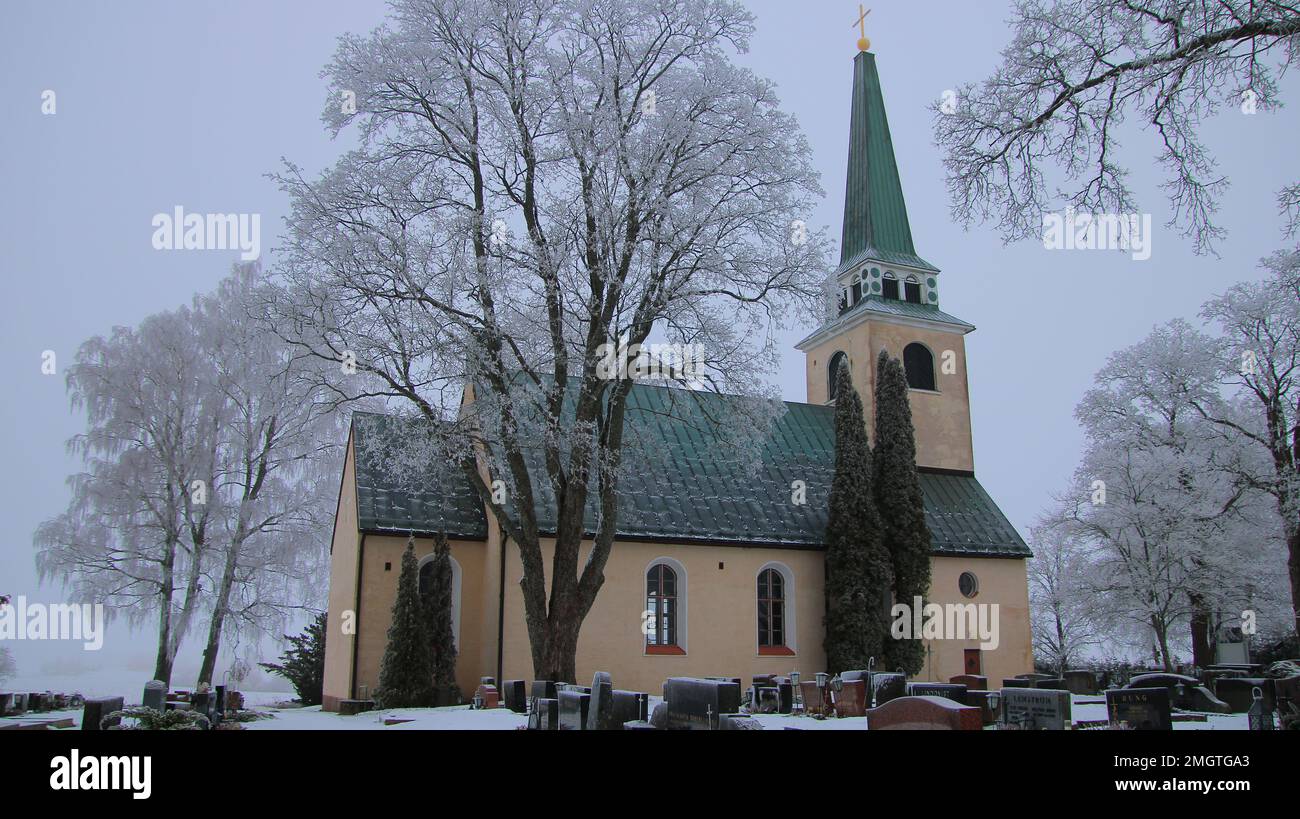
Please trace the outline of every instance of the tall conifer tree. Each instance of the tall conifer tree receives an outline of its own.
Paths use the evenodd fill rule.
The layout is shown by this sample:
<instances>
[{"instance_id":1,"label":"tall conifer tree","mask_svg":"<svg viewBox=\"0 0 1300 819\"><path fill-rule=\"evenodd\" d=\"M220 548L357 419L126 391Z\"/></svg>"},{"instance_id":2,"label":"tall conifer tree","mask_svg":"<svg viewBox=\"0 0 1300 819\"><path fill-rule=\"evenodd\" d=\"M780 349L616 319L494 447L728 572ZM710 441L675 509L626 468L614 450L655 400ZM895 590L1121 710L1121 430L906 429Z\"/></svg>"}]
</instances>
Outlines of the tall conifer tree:
<instances>
[{"instance_id":1,"label":"tall conifer tree","mask_svg":"<svg viewBox=\"0 0 1300 819\"><path fill-rule=\"evenodd\" d=\"M435 541L435 556L433 561L431 583L421 590L431 642L432 654L432 676L437 706L459 704L460 693L455 680L456 652L453 629L453 579L449 544L445 534L439 533Z\"/></svg>"},{"instance_id":2,"label":"tall conifer tree","mask_svg":"<svg viewBox=\"0 0 1300 819\"><path fill-rule=\"evenodd\" d=\"M881 656L888 634L887 612L882 602L891 585L890 559L881 542L881 523L877 513L873 488L872 455L866 432L864 409L859 395L852 385L848 366L843 362L836 376L835 431L835 471L830 495L825 558L825 650L830 673L866 668L869 658Z\"/></svg>"},{"instance_id":3,"label":"tall conifer tree","mask_svg":"<svg viewBox=\"0 0 1300 819\"><path fill-rule=\"evenodd\" d=\"M418 564L414 554L414 543L409 541L402 557L397 594L393 608L386 649L383 657L376 699L384 708L427 707L435 704L432 643L425 609L420 597L418 582Z\"/></svg>"},{"instance_id":4,"label":"tall conifer tree","mask_svg":"<svg viewBox=\"0 0 1300 819\"><path fill-rule=\"evenodd\" d=\"M929 592L931 577L930 532L925 522L923 498L916 466L915 435L909 401L906 374L900 362L882 349L877 360L875 402L875 443L874 452L876 501L883 527L883 542L891 558L895 601L912 606L916 597L925 598ZM910 675L916 675L924 665L925 648L919 634L909 639L889 639L885 654L888 669L901 668Z\"/></svg>"}]
</instances>

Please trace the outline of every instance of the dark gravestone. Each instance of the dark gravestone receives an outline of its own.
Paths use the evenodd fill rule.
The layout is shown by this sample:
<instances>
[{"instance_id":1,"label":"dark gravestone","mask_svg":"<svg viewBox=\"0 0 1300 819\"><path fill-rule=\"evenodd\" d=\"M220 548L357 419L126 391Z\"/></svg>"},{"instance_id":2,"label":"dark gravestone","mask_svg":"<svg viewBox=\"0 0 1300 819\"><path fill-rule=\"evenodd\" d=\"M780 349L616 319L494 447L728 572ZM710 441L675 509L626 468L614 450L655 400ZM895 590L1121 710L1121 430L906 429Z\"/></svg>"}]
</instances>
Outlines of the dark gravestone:
<instances>
[{"instance_id":1,"label":"dark gravestone","mask_svg":"<svg viewBox=\"0 0 1300 819\"><path fill-rule=\"evenodd\" d=\"M865 717L868 707L866 689L866 682L862 680L843 681L841 690L834 695L834 706L836 715L841 718L858 717Z\"/></svg>"},{"instance_id":2,"label":"dark gravestone","mask_svg":"<svg viewBox=\"0 0 1300 819\"><path fill-rule=\"evenodd\" d=\"M985 676L966 674L950 677L949 684L964 685L968 692L976 690L983 691L988 690L988 680Z\"/></svg>"},{"instance_id":3,"label":"dark gravestone","mask_svg":"<svg viewBox=\"0 0 1300 819\"><path fill-rule=\"evenodd\" d=\"M44 700L44 695L39 692L30 692L28 695L27 706L27 710L31 712L42 712L47 710Z\"/></svg>"},{"instance_id":4,"label":"dark gravestone","mask_svg":"<svg viewBox=\"0 0 1300 819\"><path fill-rule=\"evenodd\" d=\"M1068 687L1064 679L1060 678L1051 678L1047 679L1033 680L1033 689L1048 690L1068 691Z\"/></svg>"},{"instance_id":5,"label":"dark gravestone","mask_svg":"<svg viewBox=\"0 0 1300 819\"><path fill-rule=\"evenodd\" d=\"M1276 710L1275 690L1272 679L1243 677L1229 678L1225 677L1215 680L1214 692L1218 699L1228 704L1234 713L1247 713L1253 703L1253 688L1260 688L1264 698L1264 707L1269 711Z\"/></svg>"},{"instance_id":6,"label":"dark gravestone","mask_svg":"<svg viewBox=\"0 0 1300 819\"><path fill-rule=\"evenodd\" d=\"M756 675L752 677L752 687L756 688L765 687L775 687L777 682L777 675L767 674L769 675Z\"/></svg>"},{"instance_id":7,"label":"dark gravestone","mask_svg":"<svg viewBox=\"0 0 1300 819\"><path fill-rule=\"evenodd\" d=\"M590 705L586 721L586 730L620 730L623 720L615 721L614 714L612 679L608 672L596 672L591 686Z\"/></svg>"},{"instance_id":8,"label":"dark gravestone","mask_svg":"<svg viewBox=\"0 0 1300 819\"><path fill-rule=\"evenodd\" d=\"M26 693L14 693L13 698L13 713L20 715L27 712L28 696Z\"/></svg>"},{"instance_id":9,"label":"dark gravestone","mask_svg":"<svg viewBox=\"0 0 1300 819\"><path fill-rule=\"evenodd\" d=\"M211 697L210 692L204 691L200 692L196 691L191 696L190 702L192 711L207 716L209 712Z\"/></svg>"},{"instance_id":10,"label":"dark gravestone","mask_svg":"<svg viewBox=\"0 0 1300 819\"><path fill-rule=\"evenodd\" d=\"M877 708L891 700L906 695L907 680L904 674L896 672L874 673L871 678L872 692L872 701Z\"/></svg>"},{"instance_id":11,"label":"dark gravestone","mask_svg":"<svg viewBox=\"0 0 1300 819\"><path fill-rule=\"evenodd\" d=\"M668 710L668 706L666 702L657 703L651 713L650 721L652 728L659 730L665 730L669 728Z\"/></svg>"},{"instance_id":12,"label":"dark gravestone","mask_svg":"<svg viewBox=\"0 0 1300 819\"><path fill-rule=\"evenodd\" d=\"M557 699L557 691L556 684L552 681L536 680L532 682L531 688L530 699L536 700L545 699Z\"/></svg>"},{"instance_id":13,"label":"dark gravestone","mask_svg":"<svg viewBox=\"0 0 1300 819\"><path fill-rule=\"evenodd\" d=\"M745 714L722 714L719 720L719 729L724 731L729 730L763 730L762 724L758 721Z\"/></svg>"},{"instance_id":14,"label":"dark gravestone","mask_svg":"<svg viewBox=\"0 0 1300 819\"><path fill-rule=\"evenodd\" d=\"M16 713L15 707L16 705L14 693L0 693L0 716L7 716Z\"/></svg>"},{"instance_id":15,"label":"dark gravestone","mask_svg":"<svg viewBox=\"0 0 1300 819\"><path fill-rule=\"evenodd\" d=\"M1074 694L1081 695L1094 695L1098 692L1096 675L1092 671L1082 670L1065 670L1062 674L1067 690Z\"/></svg>"},{"instance_id":16,"label":"dark gravestone","mask_svg":"<svg viewBox=\"0 0 1300 819\"><path fill-rule=\"evenodd\" d=\"M559 712L559 730L586 730L592 696L589 694L571 690L562 690L558 692Z\"/></svg>"},{"instance_id":17,"label":"dark gravestone","mask_svg":"<svg viewBox=\"0 0 1300 819\"><path fill-rule=\"evenodd\" d=\"M739 682L680 677L668 679L665 685L666 700L668 704L668 722L670 727L697 730L708 730L717 729L719 715L739 712L741 696Z\"/></svg>"},{"instance_id":18,"label":"dark gravestone","mask_svg":"<svg viewBox=\"0 0 1300 819\"><path fill-rule=\"evenodd\" d=\"M105 727L100 724L108 714L124 709L124 697L86 698L83 707L82 723L81 727L83 731L98 731ZM120 718L115 718L108 724L113 725L120 724Z\"/></svg>"},{"instance_id":19,"label":"dark gravestone","mask_svg":"<svg viewBox=\"0 0 1300 819\"><path fill-rule=\"evenodd\" d=\"M983 730L983 721L979 709L962 705L943 697L925 696L896 698L867 712L868 730Z\"/></svg>"},{"instance_id":20,"label":"dark gravestone","mask_svg":"<svg viewBox=\"0 0 1300 819\"><path fill-rule=\"evenodd\" d=\"M793 710L793 686L788 680L778 683L777 687L778 691L778 713L785 714L790 714Z\"/></svg>"},{"instance_id":21,"label":"dark gravestone","mask_svg":"<svg viewBox=\"0 0 1300 819\"><path fill-rule=\"evenodd\" d=\"M529 718L529 729L546 731L551 730L559 730L559 704L557 699L551 698L541 698L534 701L533 709Z\"/></svg>"},{"instance_id":22,"label":"dark gravestone","mask_svg":"<svg viewBox=\"0 0 1300 819\"><path fill-rule=\"evenodd\" d=\"M805 714L812 716L829 716L832 711L832 705L830 701L830 688L819 689L814 681L801 680L800 684L801 696Z\"/></svg>"},{"instance_id":23,"label":"dark gravestone","mask_svg":"<svg viewBox=\"0 0 1300 819\"><path fill-rule=\"evenodd\" d=\"M145 684L142 702L142 706L159 711L163 711L167 692L167 684L158 680L151 680Z\"/></svg>"},{"instance_id":24,"label":"dark gravestone","mask_svg":"<svg viewBox=\"0 0 1300 819\"><path fill-rule=\"evenodd\" d=\"M1169 690L1162 687L1131 689L1112 689L1105 692L1107 706L1108 718L1112 726L1143 730L1172 730L1171 708Z\"/></svg>"},{"instance_id":25,"label":"dark gravestone","mask_svg":"<svg viewBox=\"0 0 1300 819\"><path fill-rule=\"evenodd\" d=\"M945 697L961 704L966 704L965 698L967 686L959 684L928 682L914 682L906 684L906 696L932 696Z\"/></svg>"},{"instance_id":26,"label":"dark gravestone","mask_svg":"<svg viewBox=\"0 0 1300 819\"><path fill-rule=\"evenodd\" d=\"M527 709L527 688L525 680L505 680L501 692L505 706L514 713L525 713Z\"/></svg>"},{"instance_id":27,"label":"dark gravestone","mask_svg":"<svg viewBox=\"0 0 1300 819\"><path fill-rule=\"evenodd\" d=\"M1231 713L1231 707L1217 698L1194 677L1168 673L1138 675L1132 678L1124 688L1129 689L1162 687L1169 691L1172 706L1179 709L1194 711L1206 711L1218 713Z\"/></svg>"},{"instance_id":28,"label":"dark gravestone","mask_svg":"<svg viewBox=\"0 0 1300 819\"><path fill-rule=\"evenodd\" d=\"M1274 679L1275 697L1279 714L1285 728L1297 719L1300 714L1300 675Z\"/></svg>"},{"instance_id":29,"label":"dark gravestone","mask_svg":"<svg viewBox=\"0 0 1300 819\"><path fill-rule=\"evenodd\" d=\"M774 714L780 712L780 697L778 688L774 686L764 686L751 689L752 693L751 700L751 712L761 714Z\"/></svg>"},{"instance_id":30,"label":"dark gravestone","mask_svg":"<svg viewBox=\"0 0 1300 819\"><path fill-rule=\"evenodd\" d=\"M613 718L617 725L622 726L627 722L640 721L647 721L649 717L648 711L649 697L647 693L622 690L614 690L612 694Z\"/></svg>"},{"instance_id":31,"label":"dark gravestone","mask_svg":"<svg viewBox=\"0 0 1300 819\"><path fill-rule=\"evenodd\" d=\"M1000 719L1000 706L996 714L991 702L995 698L1000 699L1002 693L979 690L968 690L966 694L966 704L972 707L979 708L985 725L992 725Z\"/></svg>"},{"instance_id":32,"label":"dark gravestone","mask_svg":"<svg viewBox=\"0 0 1300 819\"><path fill-rule=\"evenodd\" d=\"M1030 680L1019 678L1009 678L1003 680L1003 688L1016 688L1029 689L1033 688L1033 682Z\"/></svg>"},{"instance_id":33,"label":"dark gravestone","mask_svg":"<svg viewBox=\"0 0 1300 819\"><path fill-rule=\"evenodd\" d=\"M1001 692L1001 719L1003 724L1027 730L1066 730L1072 726L1071 695L1068 691L1047 689L1004 688Z\"/></svg>"}]
</instances>

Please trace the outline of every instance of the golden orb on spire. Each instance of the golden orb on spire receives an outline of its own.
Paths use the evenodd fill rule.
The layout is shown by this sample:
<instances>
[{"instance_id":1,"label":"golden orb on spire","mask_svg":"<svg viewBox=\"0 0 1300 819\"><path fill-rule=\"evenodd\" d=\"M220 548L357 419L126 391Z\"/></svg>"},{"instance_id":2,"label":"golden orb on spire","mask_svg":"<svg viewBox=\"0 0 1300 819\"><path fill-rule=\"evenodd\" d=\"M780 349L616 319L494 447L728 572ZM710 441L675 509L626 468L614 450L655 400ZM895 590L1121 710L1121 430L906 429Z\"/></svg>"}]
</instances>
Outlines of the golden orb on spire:
<instances>
[{"instance_id":1,"label":"golden orb on spire","mask_svg":"<svg viewBox=\"0 0 1300 819\"><path fill-rule=\"evenodd\" d=\"M871 41L865 34L865 17L870 14L870 10L865 8L860 4L859 8L860 12L859 19L853 24L860 28L860 38L857 43L859 50L865 52L869 50L871 45Z\"/></svg>"}]
</instances>

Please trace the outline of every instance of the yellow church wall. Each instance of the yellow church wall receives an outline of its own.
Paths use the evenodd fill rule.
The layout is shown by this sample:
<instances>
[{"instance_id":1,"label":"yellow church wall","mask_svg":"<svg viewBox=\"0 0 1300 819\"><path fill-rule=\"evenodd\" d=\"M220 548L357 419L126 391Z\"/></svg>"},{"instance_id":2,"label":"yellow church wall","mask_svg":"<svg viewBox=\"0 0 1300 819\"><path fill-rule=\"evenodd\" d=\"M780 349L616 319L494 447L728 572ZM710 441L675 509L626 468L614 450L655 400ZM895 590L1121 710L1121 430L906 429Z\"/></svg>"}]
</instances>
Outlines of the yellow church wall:
<instances>
[{"instance_id":1,"label":"yellow church wall","mask_svg":"<svg viewBox=\"0 0 1300 819\"><path fill-rule=\"evenodd\" d=\"M577 666L578 681L586 685L597 671L609 671L617 688L660 693L665 679L676 676L739 676L747 683L754 674L787 674L794 669L809 674L823 669L822 629L824 568L821 551L621 542L615 545L605 569L606 580L580 632ZM645 608L645 574L653 561L665 557L677 563L680 588L685 568L685 628L677 638L687 651L681 656L645 655L641 615ZM758 572L772 562L783 564L794 577L794 656L758 656L756 589ZM522 568L516 546L507 545L504 660L503 678L530 680L534 677L520 586ZM545 562L549 569L553 548L553 540L543 544ZM581 566L592 547L586 543L579 562Z\"/></svg>"},{"instance_id":2,"label":"yellow church wall","mask_svg":"<svg viewBox=\"0 0 1300 819\"><path fill-rule=\"evenodd\" d=\"M904 347L913 342L923 343L934 355L937 391L908 390L917 442L917 466L968 471L974 470L964 338L961 334L881 321L865 321L806 351L808 403L825 405L829 400L829 362L834 353L842 351L848 355L853 382L863 401L869 432L874 442L874 413L875 361L881 349L888 349L893 356L901 357ZM955 373L944 375L943 354L950 349L954 354Z\"/></svg>"},{"instance_id":3,"label":"yellow church wall","mask_svg":"<svg viewBox=\"0 0 1300 819\"><path fill-rule=\"evenodd\" d=\"M354 453L350 436L346 453L331 548L330 580L327 601L330 614L327 625L326 652L323 687L325 710L337 710L338 700L350 698L354 636L343 632L342 612L353 608L355 600L357 557L360 537L357 518Z\"/></svg>"},{"instance_id":4,"label":"yellow church wall","mask_svg":"<svg viewBox=\"0 0 1300 819\"><path fill-rule=\"evenodd\" d=\"M932 561L931 591L925 602L941 604L998 604L999 644L997 650L981 650L982 674L988 677L990 689L1000 687L1003 679L1033 671L1026 563L1024 559L951 557L934 557ZM945 681L964 672L964 650L980 648L980 639L955 640L946 639L928 641L927 662L917 679ZM974 573L979 580L979 594L973 598L966 598L960 592L958 584L960 575L967 571Z\"/></svg>"}]
</instances>

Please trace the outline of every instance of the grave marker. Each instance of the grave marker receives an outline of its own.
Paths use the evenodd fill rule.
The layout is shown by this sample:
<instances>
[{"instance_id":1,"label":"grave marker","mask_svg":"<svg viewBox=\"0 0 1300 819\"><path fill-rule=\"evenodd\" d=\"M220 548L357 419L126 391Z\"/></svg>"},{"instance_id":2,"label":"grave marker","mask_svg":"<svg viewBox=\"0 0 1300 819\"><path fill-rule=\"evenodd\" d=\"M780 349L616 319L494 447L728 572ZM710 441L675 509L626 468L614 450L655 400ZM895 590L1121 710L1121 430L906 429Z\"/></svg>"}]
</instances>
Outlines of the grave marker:
<instances>
[{"instance_id":1,"label":"grave marker","mask_svg":"<svg viewBox=\"0 0 1300 819\"><path fill-rule=\"evenodd\" d=\"M1170 698L1168 689L1161 687L1130 689L1113 689L1105 691L1108 716L1111 726L1143 730L1172 730Z\"/></svg>"}]
</instances>

